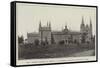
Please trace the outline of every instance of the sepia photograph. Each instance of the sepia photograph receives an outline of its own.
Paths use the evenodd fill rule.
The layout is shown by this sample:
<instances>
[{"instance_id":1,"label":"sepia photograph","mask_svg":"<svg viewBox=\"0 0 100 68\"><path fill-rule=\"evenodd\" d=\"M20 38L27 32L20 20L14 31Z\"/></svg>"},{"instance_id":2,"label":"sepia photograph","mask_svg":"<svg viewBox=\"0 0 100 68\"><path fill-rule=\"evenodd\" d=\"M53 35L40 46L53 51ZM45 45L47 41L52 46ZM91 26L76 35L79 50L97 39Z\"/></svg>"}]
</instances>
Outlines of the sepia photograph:
<instances>
[{"instance_id":1,"label":"sepia photograph","mask_svg":"<svg viewBox=\"0 0 100 68\"><path fill-rule=\"evenodd\" d=\"M97 22L97 7L95 6L91 6L65 5L52 4L38 3L23 3L18 2L17 4L16 2L16 55L17 65L43 64L56 63L76 62L87 61L96 61L97 59L96 55L97 45L96 40L97 42L97 28L96 30Z\"/></svg>"}]
</instances>

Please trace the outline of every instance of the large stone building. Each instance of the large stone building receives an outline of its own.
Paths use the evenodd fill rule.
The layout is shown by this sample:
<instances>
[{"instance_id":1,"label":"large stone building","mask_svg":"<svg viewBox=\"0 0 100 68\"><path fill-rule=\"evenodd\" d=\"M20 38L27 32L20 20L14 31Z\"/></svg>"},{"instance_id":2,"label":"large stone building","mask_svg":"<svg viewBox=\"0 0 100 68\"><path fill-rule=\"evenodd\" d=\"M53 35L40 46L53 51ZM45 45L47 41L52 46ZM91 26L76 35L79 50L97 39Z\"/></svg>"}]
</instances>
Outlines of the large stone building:
<instances>
[{"instance_id":1,"label":"large stone building","mask_svg":"<svg viewBox=\"0 0 100 68\"><path fill-rule=\"evenodd\" d=\"M40 42L39 43L47 41L49 44L56 43L56 44L62 41L66 44L71 43L82 43L89 42L87 43L91 42L92 34L92 23L90 18L90 25L86 24L85 26L84 21L84 20L82 17L82 22L80 26L80 31L73 31L68 29L67 24L65 27L62 31L55 31L51 30L51 23L49 22L47 22L47 26L42 26L40 21L39 26L39 32L37 33L32 32L34 33L27 33L27 39L28 43L33 43L36 41L34 40L39 40Z\"/></svg>"}]
</instances>

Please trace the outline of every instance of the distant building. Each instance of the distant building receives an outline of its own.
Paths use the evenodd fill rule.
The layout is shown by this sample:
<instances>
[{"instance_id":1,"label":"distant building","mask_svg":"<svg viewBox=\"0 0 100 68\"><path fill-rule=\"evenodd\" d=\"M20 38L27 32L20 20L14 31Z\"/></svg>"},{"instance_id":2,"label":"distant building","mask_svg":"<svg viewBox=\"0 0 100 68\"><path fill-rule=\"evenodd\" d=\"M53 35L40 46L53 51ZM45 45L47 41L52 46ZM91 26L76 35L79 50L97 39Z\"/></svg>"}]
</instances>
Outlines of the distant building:
<instances>
[{"instance_id":1,"label":"distant building","mask_svg":"<svg viewBox=\"0 0 100 68\"><path fill-rule=\"evenodd\" d=\"M83 43L87 42L90 43L91 41L92 36L93 38L92 33L92 22L90 18L90 25L86 24L85 26L84 21L84 20L82 17L82 22L80 26L80 31L73 31L68 29L67 25L65 25L65 28L61 31L52 31L51 28L51 23L49 22L47 22L47 26L43 26L42 27L41 22L40 20L39 27L39 32L37 33L32 32L34 33L27 33L27 39L28 43L34 43L35 40L39 40L41 44L42 41L43 42L48 41L49 44L52 44L52 41L57 44L58 43L62 41L66 44L71 43Z\"/></svg>"}]
</instances>

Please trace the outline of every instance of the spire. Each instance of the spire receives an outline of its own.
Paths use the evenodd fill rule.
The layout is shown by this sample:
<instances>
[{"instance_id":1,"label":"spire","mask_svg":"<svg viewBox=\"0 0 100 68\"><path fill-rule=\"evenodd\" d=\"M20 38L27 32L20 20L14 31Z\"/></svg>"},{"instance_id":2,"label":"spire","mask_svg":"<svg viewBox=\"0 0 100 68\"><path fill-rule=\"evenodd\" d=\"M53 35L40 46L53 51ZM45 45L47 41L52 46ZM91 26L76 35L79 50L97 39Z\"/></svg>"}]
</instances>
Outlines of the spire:
<instances>
[{"instance_id":1,"label":"spire","mask_svg":"<svg viewBox=\"0 0 100 68\"><path fill-rule=\"evenodd\" d=\"M82 15L82 23L84 26L84 17Z\"/></svg>"},{"instance_id":2,"label":"spire","mask_svg":"<svg viewBox=\"0 0 100 68\"><path fill-rule=\"evenodd\" d=\"M51 31L51 22L49 20L49 28Z\"/></svg>"},{"instance_id":3,"label":"spire","mask_svg":"<svg viewBox=\"0 0 100 68\"><path fill-rule=\"evenodd\" d=\"M82 33L85 29L84 18L82 15L82 21L80 27L80 31L82 31Z\"/></svg>"},{"instance_id":4,"label":"spire","mask_svg":"<svg viewBox=\"0 0 100 68\"><path fill-rule=\"evenodd\" d=\"M92 36L92 22L90 17L90 32Z\"/></svg>"},{"instance_id":5,"label":"spire","mask_svg":"<svg viewBox=\"0 0 100 68\"><path fill-rule=\"evenodd\" d=\"M90 27L92 27L92 22L90 17Z\"/></svg>"},{"instance_id":6,"label":"spire","mask_svg":"<svg viewBox=\"0 0 100 68\"><path fill-rule=\"evenodd\" d=\"M51 22L49 20L49 27L51 27Z\"/></svg>"},{"instance_id":7,"label":"spire","mask_svg":"<svg viewBox=\"0 0 100 68\"><path fill-rule=\"evenodd\" d=\"M82 21L81 26L85 26L84 23L84 17L82 15Z\"/></svg>"},{"instance_id":8,"label":"spire","mask_svg":"<svg viewBox=\"0 0 100 68\"><path fill-rule=\"evenodd\" d=\"M67 29L67 22L65 25L65 29Z\"/></svg>"},{"instance_id":9,"label":"spire","mask_svg":"<svg viewBox=\"0 0 100 68\"><path fill-rule=\"evenodd\" d=\"M47 22L47 28L49 25L48 20Z\"/></svg>"},{"instance_id":10,"label":"spire","mask_svg":"<svg viewBox=\"0 0 100 68\"><path fill-rule=\"evenodd\" d=\"M39 32L41 29L41 20L39 23Z\"/></svg>"}]
</instances>

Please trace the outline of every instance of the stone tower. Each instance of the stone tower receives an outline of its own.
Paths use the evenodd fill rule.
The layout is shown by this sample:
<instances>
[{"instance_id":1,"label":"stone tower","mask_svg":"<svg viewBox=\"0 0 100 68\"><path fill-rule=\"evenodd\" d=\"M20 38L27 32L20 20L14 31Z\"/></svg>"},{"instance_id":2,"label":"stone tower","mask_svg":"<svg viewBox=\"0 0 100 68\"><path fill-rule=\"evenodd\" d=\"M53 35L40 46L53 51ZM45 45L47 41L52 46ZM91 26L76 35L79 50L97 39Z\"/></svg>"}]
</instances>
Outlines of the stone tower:
<instances>
[{"instance_id":1,"label":"stone tower","mask_svg":"<svg viewBox=\"0 0 100 68\"><path fill-rule=\"evenodd\" d=\"M89 42L91 42L92 34L92 22L90 18L90 25L86 24L85 26L83 18L82 16L82 22L80 27L80 31L82 35L81 34L82 38L80 38L84 40L83 41L91 43Z\"/></svg>"},{"instance_id":2,"label":"stone tower","mask_svg":"<svg viewBox=\"0 0 100 68\"><path fill-rule=\"evenodd\" d=\"M48 41L46 42L51 43L51 23L49 22L48 21L46 26L42 26L40 21L39 28L40 40L43 41Z\"/></svg>"}]
</instances>

